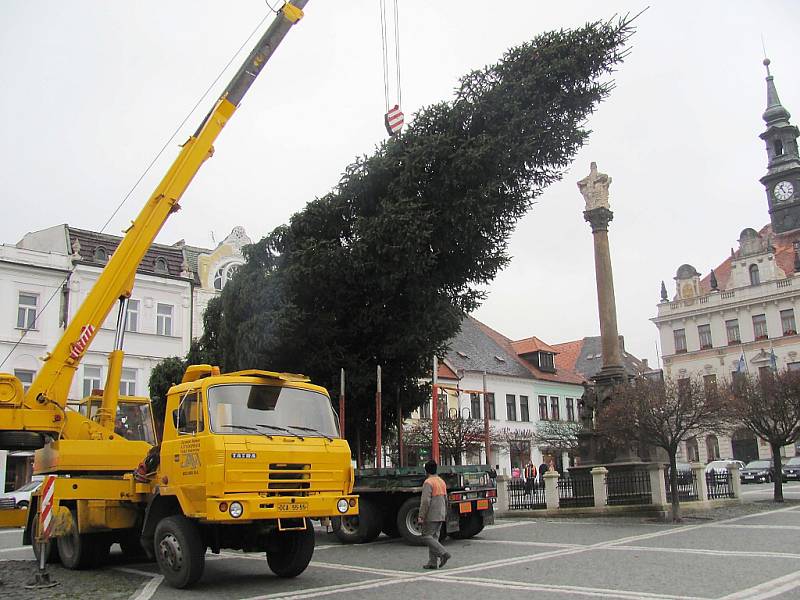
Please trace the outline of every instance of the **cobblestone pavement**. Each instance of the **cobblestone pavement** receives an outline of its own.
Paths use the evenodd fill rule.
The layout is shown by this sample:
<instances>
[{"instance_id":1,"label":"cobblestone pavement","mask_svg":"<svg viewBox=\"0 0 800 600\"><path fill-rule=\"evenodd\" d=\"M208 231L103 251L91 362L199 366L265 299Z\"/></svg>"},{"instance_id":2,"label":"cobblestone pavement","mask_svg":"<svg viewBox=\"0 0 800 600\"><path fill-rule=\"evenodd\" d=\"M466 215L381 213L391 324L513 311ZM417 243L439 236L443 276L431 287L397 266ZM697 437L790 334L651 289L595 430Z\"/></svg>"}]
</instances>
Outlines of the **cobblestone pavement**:
<instances>
[{"instance_id":1,"label":"cobblestone pavement","mask_svg":"<svg viewBox=\"0 0 800 600\"><path fill-rule=\"evenodd\" d=\"M370 544L343 546L332 536L318 530L316 554L308 570L296 579L279 579L269 572L262 553L223 552L219 557L208 553L204 576L192 590L174 590L165 585L153 563L124 564L118 552L112 554L112 564L97 572L71 572L49 567L59 586L37 596L18 591L19 574L34 572L31 548L19 548L19 532L0 532L0 559L12 562L0 562L0 579L12 574L6 586L0 587L0 598L129 598L133 600L185 599L262 600L285 598L407 599L413 597L461 600L484 599L489 595L534 597L538 600L563 600L597 598L632 600L797 600L800 596L800 501L789 500L784 504L760 501L695 513L680 524L660 523L643 518L621 517L578 519L503 519L473 539L445 542L453 557L445 569L429 572L422 569L427 550L382 537Z\"/></svg>"}]
</instances>

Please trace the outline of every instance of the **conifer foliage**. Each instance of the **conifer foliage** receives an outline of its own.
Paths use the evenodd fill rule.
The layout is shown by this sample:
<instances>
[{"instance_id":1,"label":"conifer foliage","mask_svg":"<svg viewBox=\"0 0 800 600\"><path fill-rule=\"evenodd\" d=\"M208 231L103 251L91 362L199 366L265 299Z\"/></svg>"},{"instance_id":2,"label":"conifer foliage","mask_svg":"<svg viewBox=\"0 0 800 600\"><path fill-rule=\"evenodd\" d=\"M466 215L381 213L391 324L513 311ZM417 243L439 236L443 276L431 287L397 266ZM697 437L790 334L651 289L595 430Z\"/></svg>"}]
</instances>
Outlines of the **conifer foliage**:
<instances>
[{"instance_id":1,"label":"conifer foliage","mask_svg":"<svg viewBox=\"0 0 800 600\"><path fill-rule=\"evenodd\" d=\"M627 18L589 24L578 29L548 32L506 52L500 61L463 76L452 100L420 109L402 135L387 140L370 156L359 157L346 169L336 189L314 201L259 242L245 249L247 261L210 307L215 317L199 346L221 358L224 369L259 368L306 373L337 396L340 367L347 371L348 420L367 431L374 416L375 365L383 365L385 397L399 391L404 413L414 408L426 392L417 381L430 375L432 355L442 355L447 341L457 333L463 315L477 308L483 297L480 286L491 281L510 259L507 250L509 234L544 188L558 179L588 136L587 118L614 87L610 75L625 56L632 28ZM394 406L387 408L383 423L391 423Z\"/></svg>"}]
</instances>

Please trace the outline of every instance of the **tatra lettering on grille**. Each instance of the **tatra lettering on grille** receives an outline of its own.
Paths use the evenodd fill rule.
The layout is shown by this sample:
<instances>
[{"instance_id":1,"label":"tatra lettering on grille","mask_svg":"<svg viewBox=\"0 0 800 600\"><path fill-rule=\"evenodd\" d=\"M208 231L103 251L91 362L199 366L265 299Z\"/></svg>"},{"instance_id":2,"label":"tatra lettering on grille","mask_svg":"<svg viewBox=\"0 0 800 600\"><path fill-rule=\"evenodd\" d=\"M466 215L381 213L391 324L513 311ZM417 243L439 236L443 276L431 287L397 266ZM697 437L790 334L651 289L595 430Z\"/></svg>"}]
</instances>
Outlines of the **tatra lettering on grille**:
<instances>
[{"instance_id":1,"label":"tatra lettering on grille","mask_svg":"<svg viewBox=\"0 0 800 600\"><path fill-rule=\"evenodd\" d=\"M272 463L269 465L268 478L268 489L279 491L278 494L295 495L306 495L307 491L311 486L311 465L300 463ZM291 494L286 494L286 492L291 492Z\"/></svg>"}]
</instances>

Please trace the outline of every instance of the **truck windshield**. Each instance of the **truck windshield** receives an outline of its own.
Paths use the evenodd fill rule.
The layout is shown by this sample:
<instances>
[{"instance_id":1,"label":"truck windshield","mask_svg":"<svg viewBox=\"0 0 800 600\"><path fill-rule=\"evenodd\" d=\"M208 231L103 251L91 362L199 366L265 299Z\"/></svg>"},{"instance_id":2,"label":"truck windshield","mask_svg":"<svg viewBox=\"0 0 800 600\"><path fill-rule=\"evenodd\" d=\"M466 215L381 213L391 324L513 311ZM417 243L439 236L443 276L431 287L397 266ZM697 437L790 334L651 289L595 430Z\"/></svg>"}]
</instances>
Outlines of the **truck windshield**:
<instances>
[{"instance_id":1,"label":"truck windshield","mask_svg":"<svg viewBox=\"0 0 800 600\"><path fill-rule=\"evenodd\" d=\"M216 433L244 435L251 434L247 429L241 429L242 425L249 428L259 424L271 435L281 435L274 430L267 431L271 426L289 429L294 432L286 435L296 435L294 428L302 428L301 437L338 437L338 429L335 417L328 398L324 395L310 390L268 385L229 384L210 387L207 394L211 430Z\"/></svg>"}]
</instances>

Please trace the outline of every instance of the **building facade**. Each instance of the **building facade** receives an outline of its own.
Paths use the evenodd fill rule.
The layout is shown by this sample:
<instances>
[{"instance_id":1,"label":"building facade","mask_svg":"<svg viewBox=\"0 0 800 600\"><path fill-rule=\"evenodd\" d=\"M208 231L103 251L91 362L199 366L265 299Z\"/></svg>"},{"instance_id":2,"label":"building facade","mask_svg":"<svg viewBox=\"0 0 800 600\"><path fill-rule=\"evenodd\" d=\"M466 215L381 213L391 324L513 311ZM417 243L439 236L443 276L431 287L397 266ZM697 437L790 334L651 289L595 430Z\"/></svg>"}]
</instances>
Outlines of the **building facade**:
<instances>
[{"instance_id":1,"label":"building facade","mask_svg":"<svg viewBox=\"0 0 800 600\"><path fill-rule=\"evenodd\" d=\"M121 241L120 237L60 225L27 234L17 244L0 246L0 370L15 374L27 389L39 369L42 357L57 343L65 328L89 293L105 265ZM243 261L242 247L250 242L242 227L238 227L214 249L197 248L181 242L171 245L153 244L139 266L125 317L125 356L119 392L129 395L147 395L151 370L165 357L186 355L192 340L202 334L203 313L210 299L218 294ZM104 386L107 373L107 356L113 347L118 310L114 306L82 360L70 390L70 398L77 400ZM30 477L29 453L9 455L5 478L7 488L12 489Z\"/></svg>"},{"instance_id":2,"label":"building facade","mask_svg":"<svg viewBox=\"0 0 800 600\"><path fill-rule=\"evenodd\" d=\"M708 383L731 379L743 359L744 371L756 374L766 369L800 369L800 337L797 332L796 314L800 304L800 158L797 142L798 129L790 123L790 113L781 105L773 79L769 72L769 60L764 60L767 67L767 107L763 115L767 128L760 136L766 145L767 172L760 180L767 195L770 223L758 229L746 228L739 234L738 248L704 277L690 264L680 265L675 276L675 293L671 300L663 283L656 317L652 319L659 332L665 377L673 379L701 377ZM769 446L743 427L730 438L708 435L688 441L681 450L683 459L707 462L716 458L735 458L746 461L770 456ZM785 456L794 456L794 448L784 448Z\"/></svg>"}]
</instances>

